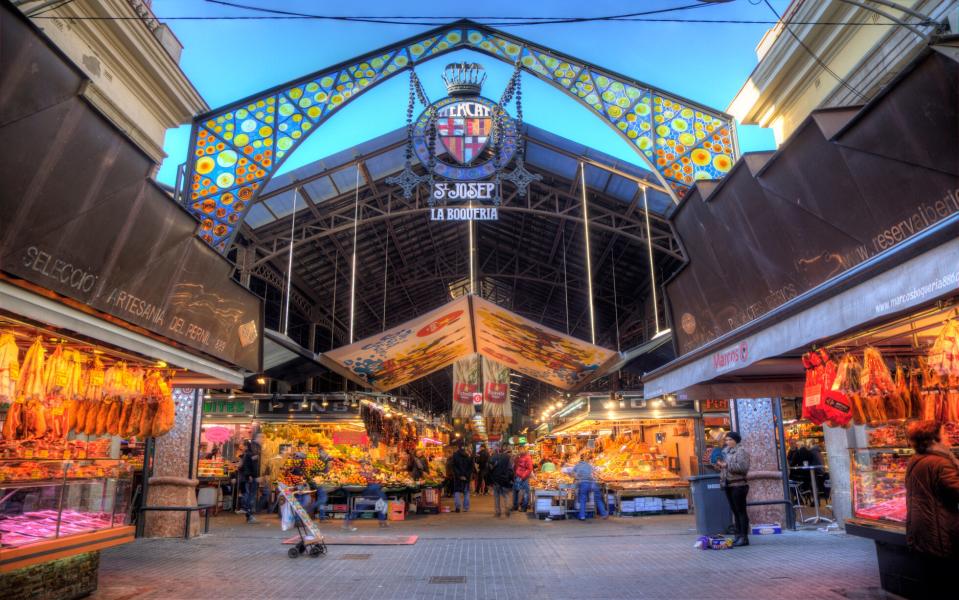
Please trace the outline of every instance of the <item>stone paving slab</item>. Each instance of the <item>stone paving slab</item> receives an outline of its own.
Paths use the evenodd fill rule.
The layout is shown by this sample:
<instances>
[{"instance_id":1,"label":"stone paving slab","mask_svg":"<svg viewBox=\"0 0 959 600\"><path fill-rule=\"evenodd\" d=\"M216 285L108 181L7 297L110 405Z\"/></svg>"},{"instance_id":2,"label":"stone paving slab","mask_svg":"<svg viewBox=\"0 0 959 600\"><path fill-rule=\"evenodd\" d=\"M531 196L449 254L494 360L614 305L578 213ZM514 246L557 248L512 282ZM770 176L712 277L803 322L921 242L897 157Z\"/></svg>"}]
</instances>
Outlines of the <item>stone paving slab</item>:
<instances>
[{"instance_id":1,"label":"stone paving slab","mask_svg":"<svg viewBox=\"0 0 959 600\"><path fill-rule=\"evenodd\" d=\"M228 515L212 519L211 534L192 540L142 540L102 552L99 590L93 600L220 598L234 600L251 598L394 599L637 599L725 598L871 600L885 597L880 590L873 542L841 534L806 531L754 537L750 547L723 551L693 550L695 538L692 516L625 518L589 522L567 521L543 522L521 514L495 520L481 497L471 513L413 517L380 532L375 522L357 522L361 535L420 535L414 546L331 546L326 557L288 559L277 519L267 515L256 525L246 525L240 516ZM464 583L430 583L432 577L465 577ZM324 532L341 523L335 521L320 524ZM343 559L353 554L370 554L368 559Z\"/></svg>"}]
</instances>

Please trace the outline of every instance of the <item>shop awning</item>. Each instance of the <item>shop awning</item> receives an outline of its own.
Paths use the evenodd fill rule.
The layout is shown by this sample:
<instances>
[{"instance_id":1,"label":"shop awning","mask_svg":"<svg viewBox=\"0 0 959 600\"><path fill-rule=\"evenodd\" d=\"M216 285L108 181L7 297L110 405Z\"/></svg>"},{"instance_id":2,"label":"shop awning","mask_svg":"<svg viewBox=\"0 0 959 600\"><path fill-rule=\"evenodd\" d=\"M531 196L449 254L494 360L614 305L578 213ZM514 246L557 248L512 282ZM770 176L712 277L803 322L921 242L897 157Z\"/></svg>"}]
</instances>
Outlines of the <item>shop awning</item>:
<instances>
[{"instance_id":1,"label":"shop awning","mask_svg":"<svg viewBox=\"0 0 959 600\"><path fill-rule=\"evenodd\" d=\"M281 380L291 384L301 383L311 377L320 375L328 370L319 361L319 355L299 344L286 335L270 329L265 329L263 340L263 373L271 378Z\"/></svg>"},{"instance_id":2,"label":"shop awning","mask_svg":"<svg viewBox=\"0 0 959 600\"><path fill-rule=\"evenodd\" d=\"M619 353L583 341L538 324L487 301L473 296L463 296L422 316L359 342L324 353L319 359L323 365L360 384L381 391L387 391L419 379L448 366L460 358L479 353L516 371L564 390L571 390L607 373L620 357Z\"/></svg>"}]
</instances>

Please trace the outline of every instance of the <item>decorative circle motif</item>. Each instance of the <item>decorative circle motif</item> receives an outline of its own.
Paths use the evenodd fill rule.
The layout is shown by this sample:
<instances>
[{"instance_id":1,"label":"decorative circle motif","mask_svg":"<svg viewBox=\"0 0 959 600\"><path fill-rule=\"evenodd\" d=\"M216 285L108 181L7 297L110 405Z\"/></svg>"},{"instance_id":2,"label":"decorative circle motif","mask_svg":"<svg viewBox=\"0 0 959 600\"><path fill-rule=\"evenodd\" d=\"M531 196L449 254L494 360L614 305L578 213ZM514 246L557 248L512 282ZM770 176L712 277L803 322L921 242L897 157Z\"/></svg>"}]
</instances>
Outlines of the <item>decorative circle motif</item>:
<instances>
[{"instance_id":1,"label":"decorative circle motif","mask_svg":"<svg viewBox=\"0 0 959 600\"><path fill-rule=\"evenodd\" d=\"M464 165L443 161L437 155L434 166L434 173L447 179L458 180L477 180L492 177L497 169L490 155L483 163ZM504 118L500 121L503 128L498 160L499 164L504 166L509 163L516 151L518 134L515 121L504 110ZM430 164L429 146L426 133L429 122L429 110L420 114L414 125L413 138L413 147L418 160L425 165ZM477 102L490 108L492 115L501 110L495 102L484 97L477 96L466 98L472 102ZM433 104L432 108L437 112L447 106L464 100L464 98L448 97ZM435 145L437 152L443 146L438 139Z\"/></svg>"}]
</instances>

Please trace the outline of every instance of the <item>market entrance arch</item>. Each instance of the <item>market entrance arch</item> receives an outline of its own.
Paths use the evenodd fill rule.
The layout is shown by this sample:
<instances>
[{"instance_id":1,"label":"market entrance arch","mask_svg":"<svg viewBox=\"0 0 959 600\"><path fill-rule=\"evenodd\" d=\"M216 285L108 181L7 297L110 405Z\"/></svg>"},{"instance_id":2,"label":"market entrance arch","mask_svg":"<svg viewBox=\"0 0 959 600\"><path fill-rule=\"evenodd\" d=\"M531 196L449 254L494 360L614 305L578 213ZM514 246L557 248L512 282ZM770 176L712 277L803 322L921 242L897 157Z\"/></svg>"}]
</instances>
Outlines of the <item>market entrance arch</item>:
<instances>
[{"instance_id":1,"label":"market entrance arch","mask_svg":"<svg viewBox=\"0 0 959 600\"><path fill-rule=\"evenodd\" d=\"M221 252L227 252L248 211L282 163L323 122L357 96L393 76L455 50L470 49L516 66L553 86L592 111L631 145L675 201L698 179L716 179L728 172L738 155L732 117L673 94L531 42L464 19L440 27L264 91L195 118L193 125L188 159L178 189L182 204L200 220L199 237Z\"/></svg>"}]
</instances>

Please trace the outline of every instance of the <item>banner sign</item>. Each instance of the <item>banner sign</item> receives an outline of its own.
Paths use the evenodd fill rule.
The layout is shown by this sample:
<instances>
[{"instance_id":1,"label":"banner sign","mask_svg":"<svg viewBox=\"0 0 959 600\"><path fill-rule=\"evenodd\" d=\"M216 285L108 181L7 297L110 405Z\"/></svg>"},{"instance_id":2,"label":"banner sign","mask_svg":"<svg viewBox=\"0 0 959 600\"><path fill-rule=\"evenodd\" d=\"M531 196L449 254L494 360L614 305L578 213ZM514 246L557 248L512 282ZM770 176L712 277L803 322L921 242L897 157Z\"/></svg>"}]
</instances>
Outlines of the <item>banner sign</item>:
<instances>
[{"instance_id":1,"label":"banner sign","mask_svg":"<svg viewBox=\"0 0 959 600\"><path fill-rule=\"evenodd\" d=\"M338 445L346 445L368 447L369 445L369 437L365 432L355 431L334 431L332 435L333 444Z\"/></svg>"},{"instance_id":2,"label":"banner sign","mask_svg":"<svg viewBox=\"0 0 959 600\"><path fill-rule=\"evenodd\" d=\"M602 374L616 361L619 353L586 342L538 324L487 301L476 297L461 297L446 305L385 332L325 353L320 358L321 364L357 382L385 392L430 374L472 355L475 347L479 354L500 364L500 375L511 369L565 390L569 390ZM477 371L460 379L463 383L479 385L481 378ZM486 376L482 380L508 384L508 376ZM472 405L472 393L482 391L478 388L468 390L468 403ZM479 361L471 360L472 368L479 369Z\"/></svg>"},{"instance_id":3,"label":"banner sign","mask_svg":"<svg viewBox=\"0 0 959 600\"><path fill-rule=\"evenodd\" d=\"M450 365L458 359L472 353L471 333L468 298L464 297L398 326L350 345L332 350L323 354L319 361L333 370L372 387L379 391L387 391L414 381Z\"/></svg>"},{"instance_id":4,"label":"banner sign","mask_svg":"<svg viewBox=\"0 0 959 600\"><path fill-rule=\"evenodd\" d=\"M324 399L318 398L306 400L291 398L283 398L274 400L266 399L257 401L257 407L256 414L258 418L312 418L349 419L356 418L358 414L358 409L351 407L349 403L341 399L331 400L325 400L327 405L323 406Z\"/></svg>"},{"instance_id":5,"label":"banner sign","mask_svg":"<svg viewBox=\"0 0 959 600\"><path fill-rule=\"evenodd\" d=\"M253 401L249 399L239 398L233 399L212 399L204 400L202 404L202 414L204 418L231 415L247 415L253 413Z\"/></svg>"}]
</instances>

